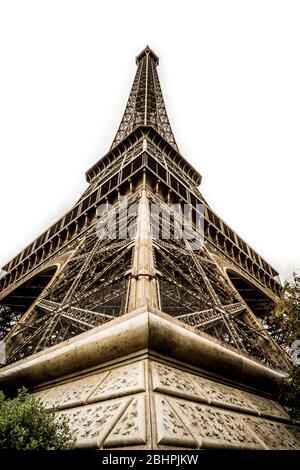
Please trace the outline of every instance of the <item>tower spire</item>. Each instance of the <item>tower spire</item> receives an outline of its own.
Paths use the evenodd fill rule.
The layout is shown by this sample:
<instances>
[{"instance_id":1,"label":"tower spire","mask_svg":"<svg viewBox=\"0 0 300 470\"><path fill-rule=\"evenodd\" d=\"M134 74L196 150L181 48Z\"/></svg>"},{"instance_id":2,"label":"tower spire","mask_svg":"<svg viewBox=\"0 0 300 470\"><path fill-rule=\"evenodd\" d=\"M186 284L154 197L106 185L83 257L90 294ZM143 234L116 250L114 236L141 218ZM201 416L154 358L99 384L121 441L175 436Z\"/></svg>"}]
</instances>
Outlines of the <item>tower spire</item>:
<instances>
[{"instance_id":1,"label":"tower spire","mask_svg":"<svg viewBox=\"0 0 300 470\"><path fill-rule=\"evenodd\" d=\"M138 126L151 126L157 130L165 140L169 143L178 151L178 148L168 118L160 85L157 69L159 62L158 56L153 52L151 48L147 45L143 50L136 58L136 62L138 67L122 120L117 133L111 147L111 150Z\"/></svg>"}]
</instances>

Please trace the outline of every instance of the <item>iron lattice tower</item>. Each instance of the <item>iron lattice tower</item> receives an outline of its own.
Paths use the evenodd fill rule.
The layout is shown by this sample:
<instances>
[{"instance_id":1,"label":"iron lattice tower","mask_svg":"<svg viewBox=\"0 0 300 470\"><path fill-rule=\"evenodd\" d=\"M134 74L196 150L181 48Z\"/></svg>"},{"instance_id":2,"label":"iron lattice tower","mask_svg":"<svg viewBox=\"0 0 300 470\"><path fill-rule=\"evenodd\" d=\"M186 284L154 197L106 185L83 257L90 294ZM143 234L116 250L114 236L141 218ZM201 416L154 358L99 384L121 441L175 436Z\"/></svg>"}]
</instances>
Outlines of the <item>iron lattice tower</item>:
<instances>
[{"instance_id":1,"label":"iron lattice tower","mask_svg":"<svg viewBox=\"0 0 300 470\"><path fill-rule=\"evenodd\" d=\"M276 271L226 224L210 207L198 189L202 177L179 152L168 118L157 72L158 58L148 46L137 57L137 71L121 123L109 152L86 172L88 187L74 207L6 265L0 280L0 340L4 340L6 352L6 364L14 362L145 305L158 309L206 333L222 343L271 366L285 368L289 361L278 343L279 338L268 323L268 313L280 290ZM182 227L182 209L185 204L190 206L190 226L194 230L200 207L205 240L199 247L191 249L191 241L187 235L175 236ZM160 215L154 218L151 208L159 203ZM165 219L170 221L170 230L165 234ZM102 236L112 231L115 226L114 236Z\"/></svg>"}]
</instances>

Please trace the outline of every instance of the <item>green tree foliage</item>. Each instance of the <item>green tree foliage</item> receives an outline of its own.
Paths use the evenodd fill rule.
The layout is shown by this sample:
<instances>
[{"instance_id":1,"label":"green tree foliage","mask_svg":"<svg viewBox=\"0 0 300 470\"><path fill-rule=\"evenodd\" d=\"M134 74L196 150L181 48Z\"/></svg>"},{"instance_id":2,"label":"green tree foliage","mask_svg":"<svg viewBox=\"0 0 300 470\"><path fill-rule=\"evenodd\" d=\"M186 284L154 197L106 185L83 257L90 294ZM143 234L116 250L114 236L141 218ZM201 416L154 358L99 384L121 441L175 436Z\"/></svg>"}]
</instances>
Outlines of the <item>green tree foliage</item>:
<instances>
[{"instance_id":1,"label":"green tree foliage","mask_svg":"<svg viewBox=\"0 0 300 470\"><path fill-rule=\"evenodd\" d=\"M283 347L290 353L293 365L290 370L290 374L281 388L280 399L290 410L292 417L298 420L300 419L300 330L300 276L295 275L292 283L286 282L283 288L282 295L276 306L274 311L271 316L271 320L272 326L276 328L280 337Z\"/></svg>"},{"instance_id":2,"label":"green tree foliage","mask_svg":"<svg viewBox=\"0 0 300 470\"><path fill-rule=\"evenodd\" d=\"M290 348L295 340L300 339L300 276L294 275L294 279L292 283L286 282L283 287L282 295L276 306L275 310L272 315L272 323L278 327L285 345Z\"/></svg>"},{"instance_id":3,"label":"green tree foliage","mask_svg":"<svg viewBox=\"0 0 300 470\"><path fill-rule=\"evenodd\" d=\"M297 421L300 421L300 366L294 366L291 370L289 376L286 380L282 385L279 395L279 400L288 410L291 417Z\"/></svg>"},{"instance_id":4,"label":"green tree foliage","mask_svg":"<svg viewBox=\"0 0 300 470\"><path fill-rule=\"evenodd\" d=\"M54 411L45 409L43 405L39 399L27 393L26 388L21 388L18 392L17 398L9 399L0 391L0 449L13 450L56 450L69 449L74 446L74 439L69 430L66 418L56 418Z\"/></svg>"}]
</instances>

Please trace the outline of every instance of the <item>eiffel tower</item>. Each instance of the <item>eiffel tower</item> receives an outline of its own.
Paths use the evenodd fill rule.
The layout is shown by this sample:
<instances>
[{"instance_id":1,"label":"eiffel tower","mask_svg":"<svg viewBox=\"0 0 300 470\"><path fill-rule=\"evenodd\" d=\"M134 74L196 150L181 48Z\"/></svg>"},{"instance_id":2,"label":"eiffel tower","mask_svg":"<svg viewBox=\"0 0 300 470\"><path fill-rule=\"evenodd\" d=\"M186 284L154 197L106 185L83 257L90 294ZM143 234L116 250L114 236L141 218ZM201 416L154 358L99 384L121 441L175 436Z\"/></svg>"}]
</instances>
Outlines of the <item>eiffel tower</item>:
<instances>
[{"instance_id":1,"label":"eiffel tower","mask_svg":"<svg viewBox=\"0 0 300 470\"><path fill-rule=\"evenodd\" d=\"M1 311L0 338L5 340L10 363L46 348L144 305L153 306L186 323L211 335L237 349L269 363L281 367L286 362L282 351L268 332L267 315L280 289L276 271L229 227L210 207L198 189L202 177L179 152L168 118L157 72L158 58L148 46L136 59L138 67L123 118L109 152L85 173L89 186L73 208L4 267L5 274L1 280ZM143 214L151 227L148 205L158 203L167 215L171 204L192 206L191 217L196 218L197 205L203 207L205 242L201 250L186 250L187 241L174 237L176 222L173 217L173 236L163 237L162 226L156 228L162 236L153 241L150 230L144 248L134 227ZM122 197L127 197L131 237L127 234L121 220L115 224L124 233L116 233L115 239L99 239L95 228L101 225L104 231L111 218L106 210L100 217L98 207L106 204L115 213Z\"/></svg>"},{"instance_id":2,"label":"eiffel tower","mask_svg":"<svg viewBox=\"0 0 300 470\"><path fill-rule=\"evenodd\" d=\"M110 150L86 172L88 188L72 208L14 258L4 266L0 284L0 338L5 346L6 358L3 370L4 378L18 368L18 364L30 364L31 358L41 358L50 351L56 351L94 331L109 331L134 312L155 312L187 332L192 332L228 354L236 354L240 361L252 361L253 367L264 367L264 374L278 374L274 370L285 371L289 365L288 356L281 347L279 333L273 331L268 319L281 288L276 270L267 262L213 211L199 190L201 175L180 153L169 122L157 72L159 58L148 46L136 57L137 69L124 114Z\"/></svg>"}]
</instances>

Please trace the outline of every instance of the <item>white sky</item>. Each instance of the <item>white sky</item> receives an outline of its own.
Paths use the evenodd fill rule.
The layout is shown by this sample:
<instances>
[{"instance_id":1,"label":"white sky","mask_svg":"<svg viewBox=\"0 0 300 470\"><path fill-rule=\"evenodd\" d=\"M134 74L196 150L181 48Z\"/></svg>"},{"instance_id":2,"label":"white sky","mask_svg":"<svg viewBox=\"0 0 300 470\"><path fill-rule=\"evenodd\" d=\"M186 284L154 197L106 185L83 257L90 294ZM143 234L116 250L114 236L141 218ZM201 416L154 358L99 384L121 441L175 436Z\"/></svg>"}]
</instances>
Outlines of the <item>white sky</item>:
<instances>
[{"instance_id":1,"label":"white sky","mask_svg":"<svg viewBox=\"0 0 300 470\"><path fill-rule=\"evenodd\" d=\"M103 1L81 0L0 0L0 201L1 219L0 242L0 266L5 263L70 208L86 187L84 172L108 151L122 116L136 69L135 57L148 42L160 58L159 74L171 125L181 152L203 176L202 192L215 211L285 277L300 266L299 236L300 232L299 202L300 112L300 2L287 0L188 1L168 0L115 0Z\"/></svg>"}]
</instances>

